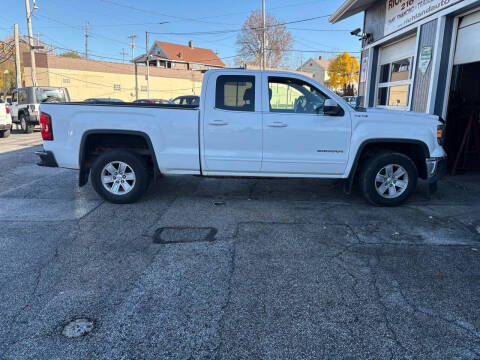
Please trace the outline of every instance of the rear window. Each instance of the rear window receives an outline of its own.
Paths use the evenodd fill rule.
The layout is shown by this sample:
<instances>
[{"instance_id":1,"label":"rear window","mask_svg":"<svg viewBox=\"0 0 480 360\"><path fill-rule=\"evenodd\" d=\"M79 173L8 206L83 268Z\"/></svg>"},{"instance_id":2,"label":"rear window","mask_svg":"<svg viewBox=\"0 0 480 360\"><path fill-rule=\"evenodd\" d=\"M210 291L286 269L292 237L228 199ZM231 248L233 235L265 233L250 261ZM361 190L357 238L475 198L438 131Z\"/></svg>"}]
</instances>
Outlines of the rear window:
<instances>
[{"instance_id":1,"label":"rear window","mask_svg":"<svg viewBox=\"0 0 480 360\"><path fill-rule=\"evenodd\" d=\"M219 109L238 111L255 111L255 76L244 76L222 75L217 78L216 85L216 96L215 107Z\"/></svg>"},{"instance_id":2,"label":"rear window","mask_svg":"<svg viewBox=\"0 0 480 360\"><path fill-rule=\"evenodd\" d=\"M65 102L66 100L65 93L64 89L47 89L37 88L36 91L36 99L37 103L41 103L51 98L60 102Z\"/></svg>"}]
</instances>

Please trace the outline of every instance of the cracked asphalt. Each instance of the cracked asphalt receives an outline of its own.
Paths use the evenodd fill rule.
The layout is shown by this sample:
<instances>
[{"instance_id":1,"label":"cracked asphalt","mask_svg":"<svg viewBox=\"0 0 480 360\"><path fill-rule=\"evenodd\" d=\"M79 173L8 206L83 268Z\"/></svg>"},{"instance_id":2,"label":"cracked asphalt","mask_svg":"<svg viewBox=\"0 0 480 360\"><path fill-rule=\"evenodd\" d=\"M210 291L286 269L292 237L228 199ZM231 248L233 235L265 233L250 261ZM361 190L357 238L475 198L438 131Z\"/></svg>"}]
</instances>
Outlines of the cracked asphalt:
<instances>
[{"instance_id":1,"label":"cracked asphalt","mask_svg":"<svg viewBox=\"0 0 480 360\"><path fill-rule=\"evenodd\" d=\"M0 359L327 359L480 359L480 173L445 178L432 200L424 197L421 183L415 196L405 206L397 208L372 208L356 193L344 196L341 183L334 181L302 180L208 179L193 177L164 177L155 182L139 204L115 205L103 202L88 185L78 189L76 171L36 167L33 151L38 150L39 134L24 135L17 132L0 142ZM63 337L62 328L75 319L86 319L94 323L93 330L80 338Z\"/></svg>"}]
</instances>

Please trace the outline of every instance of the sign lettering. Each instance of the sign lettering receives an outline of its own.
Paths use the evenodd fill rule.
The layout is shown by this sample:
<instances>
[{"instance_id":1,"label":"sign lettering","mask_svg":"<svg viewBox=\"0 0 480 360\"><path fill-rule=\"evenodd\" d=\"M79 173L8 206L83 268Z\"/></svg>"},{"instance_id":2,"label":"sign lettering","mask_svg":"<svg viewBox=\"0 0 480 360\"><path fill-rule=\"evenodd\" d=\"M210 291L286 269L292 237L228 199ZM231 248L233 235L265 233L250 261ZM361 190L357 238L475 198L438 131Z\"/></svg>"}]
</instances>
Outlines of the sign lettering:
<instances>
[{"instance_id":1,"label":"sign lettering","mask_svg":"<svg viewBox=\"0 0 480 360\"><path fill-rule=\"evenodd\" d=\"M424 18L463 0L386 0L386 7L385 35L387 35Z\"/></svg>"}]
</instances>

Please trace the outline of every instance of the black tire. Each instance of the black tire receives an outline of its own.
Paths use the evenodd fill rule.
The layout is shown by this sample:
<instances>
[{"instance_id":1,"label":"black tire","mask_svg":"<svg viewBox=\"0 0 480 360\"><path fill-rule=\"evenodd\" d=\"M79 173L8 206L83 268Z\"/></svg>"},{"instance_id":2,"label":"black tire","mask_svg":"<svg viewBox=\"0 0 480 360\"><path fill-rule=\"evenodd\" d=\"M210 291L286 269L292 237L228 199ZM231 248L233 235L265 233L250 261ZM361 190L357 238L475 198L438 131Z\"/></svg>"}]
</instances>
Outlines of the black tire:
<instances>
[{"instance_id":1,"label":"black tire","mask_svg":"<svg viewBox=\"0 0 480 360\"><path fill-rule=\"evenodd\" d=\"M403 154L394 152L389 152L385 151L377 154L367 159L362 168L359 179L359 183L361 191L365 198L372 204L380 206L398 206L405 202L416 188L418 177L418 172L415 163L407 156ZM403 192L397 196L389 198L390 193L387 186L384 195L379 194L384 189L380 188L381 182L376 182L377 175L382 169L389 165L399 165L405 170L408 177L407 185ZM393 187L393 191L403 191L396 184L390 184L389 187ZM380 189L377 192L377 183ZM393 168L398 170L398 167ZM389 177L386 181L392 177Z\"/></svg>"},{"instance_id":2,"label":"black tire","mask_svg":"<svg viewBox=\"0 0 480 360\"><path fill-rule=\"evenodd\" d=\"M34 125L28 123L25 115L24 114L20 114L19 116L19 120L21 128L24 133L29 134L33 133L34 129Z\"/></svg>"},{"instance_id":3,"label":"black tire","mask_svg":"<svg viewBox=\"0 0 480 360\"><path fill-rule=\"evenodd\" d=\"M10 136L11 130L7 130L0 132L0 138L5 138Z\"/></svg>"},{"instance_id":4,"label":"black tire","mask_svg":"<svg viewBox=\"0 0 480 360\"><path fill-rule=\"evenodd\" d=\"M110 202L120 204L134 203L144 194L148 187L150 180L150 178L147 164L143 158L139 155L129 151L121 149L113 149L105 152L96 159L91 169L91 174L90 176L93 188L101 197ZM133 170L135 177L135 181L131 190L124 194L118 195L113 193L106 189L102 182L102 172L106 165L116 161L120 161L125 163Z\"/></svg>"}]
</instances>

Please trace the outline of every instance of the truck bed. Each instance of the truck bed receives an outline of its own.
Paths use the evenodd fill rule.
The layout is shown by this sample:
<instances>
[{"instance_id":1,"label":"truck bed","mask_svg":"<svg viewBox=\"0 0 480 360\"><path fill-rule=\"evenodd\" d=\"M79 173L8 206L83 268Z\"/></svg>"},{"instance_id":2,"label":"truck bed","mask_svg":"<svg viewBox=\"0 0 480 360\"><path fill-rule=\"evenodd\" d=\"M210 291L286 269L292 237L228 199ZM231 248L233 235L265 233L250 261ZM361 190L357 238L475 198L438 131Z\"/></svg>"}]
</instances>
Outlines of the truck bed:
<instances>
[{"instance_id":1,"label":"truck bed","mask_svg":"<svg viewBox=\"0 0 480 360\"><path fill-rule=\"evenodd\" d=\"M80 153L87 137L93 134L107 133L148 135L148 141L153 148L159 169L163 173L178 174L200 174L199 151L199 108L195 106L167 104L144 104L122 103L114 104L110 103L92 104L81 102L72 102L68 103L43 103L40 110L51 117L54 141L44 142L45 151L52 151L55 155L58 166L74 169L79 169L79 152L72 152L71 149L80 149Z\"/></svg>"}]
</instances>

